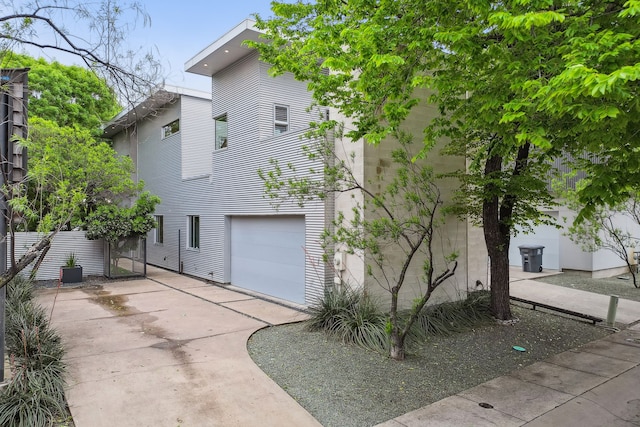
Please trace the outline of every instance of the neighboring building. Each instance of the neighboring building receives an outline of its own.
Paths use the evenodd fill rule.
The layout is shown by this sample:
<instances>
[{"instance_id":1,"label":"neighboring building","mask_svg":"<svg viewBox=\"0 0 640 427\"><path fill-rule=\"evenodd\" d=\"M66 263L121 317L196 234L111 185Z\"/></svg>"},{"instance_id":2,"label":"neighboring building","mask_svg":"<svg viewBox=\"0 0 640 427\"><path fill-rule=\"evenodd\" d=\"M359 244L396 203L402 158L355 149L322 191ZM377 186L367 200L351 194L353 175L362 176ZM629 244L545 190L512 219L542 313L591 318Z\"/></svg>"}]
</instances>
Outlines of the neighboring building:
<instances>
[{"instance_id":1,"label":"neighboring building","mask_svg":"<svg viewBox=\"0 0 640 427\"><path fill-rule=\"evenodd\" d=\"M520 233L512 237L509 254L509 258L511 266L522 266L522 261L518 246L523 245L544 245L542 260L542 265L544 270L577 271L583 272L589 276L596 278L610 277L615 275L628 273L628 267L625 262L612 252L602 249L595 252L586 252L569 238L567 234L568 227L576 217L576 213L565 206L561 205L553 209L543 212L553 218L558 226L548 225L537 225L528 233ZM634 236L640 236L640 225L628 217L620 214L612 214L613 224L622 230L627 230ZM634 258L634 251L640 251L640 246L628 248L629 261L632 265L638 263Z\"/></svg>"},{"instance_id":2,"label":"neighboring building","mask_svg":"<svg viewBox=\"0 0 640 427\"><path fill-rule=\"evenodd\" d=\"M159 226L148 237L148 263L225 284L229 284L307 306L322 297L325 288L334 282L334 267L322 262L321 232L331 224L337 210L348 212L354 202L354 198L341 196L300 206L285 203L276 210L264 195L264 185L256 171L271 169L270 159L277 159L281 165L294 165L298 173L319 166L304 156L302 146L309 143L305 136L310 122L321 117L321 112L307 110L313 101L305 83L296 81L290 73L274 78L268 72L270 66L260 61L258 53L243 46L244 39L259 40L259 33L252 20L246 20L196 55L185 64L186 71L211 77L212 94L167 87L160 89L141 104L117 117L106 126L105 135L112 138L117 151L131 156L137 166L137 178L145 181L146 188L163 199L156 212ZM479 280L486 281L486 251L468 252L469 235L482 244L482 233L452 217L446 224L446 238L438 242L438 250L459 252L459 265L456 275L433 300L458 299ZM347 151L355 150L358 161L357 173L365 181L387 172L392 143L375 147L361 142L349 143ZM374 289L378 287L365 273L365 263L354 256L347 256L344 280ZM406 125L420 139L425 116L435 113L429 109L413 112ZM464 158L447 157L432 162L438 172L464 166ZM406 296L409 306L418 290L407 289ZM410 274L417 278L421 273L420 260ZM452 188L444 188L445 197L449 197Z\"/></svg>"}]
</instances>

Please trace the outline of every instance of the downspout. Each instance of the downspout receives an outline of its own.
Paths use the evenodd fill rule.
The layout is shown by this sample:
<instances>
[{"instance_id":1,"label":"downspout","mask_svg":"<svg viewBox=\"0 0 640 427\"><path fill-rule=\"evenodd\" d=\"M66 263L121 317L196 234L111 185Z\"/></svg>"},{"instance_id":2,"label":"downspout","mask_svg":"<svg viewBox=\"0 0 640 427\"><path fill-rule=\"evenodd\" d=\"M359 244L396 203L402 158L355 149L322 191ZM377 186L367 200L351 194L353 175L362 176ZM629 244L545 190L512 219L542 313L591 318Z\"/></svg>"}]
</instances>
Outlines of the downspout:
<instances>
[{"instance_id":1,"label":"downspout","mask_svg":"<svg viewBox=\"0 0 640 427\"><path fill-rule=\"evenodd\" d=\"M181 258L181 231L182 230L178 229L178 271L181 275L183 271L183 266Z\"/></svg>"}]
</instances>

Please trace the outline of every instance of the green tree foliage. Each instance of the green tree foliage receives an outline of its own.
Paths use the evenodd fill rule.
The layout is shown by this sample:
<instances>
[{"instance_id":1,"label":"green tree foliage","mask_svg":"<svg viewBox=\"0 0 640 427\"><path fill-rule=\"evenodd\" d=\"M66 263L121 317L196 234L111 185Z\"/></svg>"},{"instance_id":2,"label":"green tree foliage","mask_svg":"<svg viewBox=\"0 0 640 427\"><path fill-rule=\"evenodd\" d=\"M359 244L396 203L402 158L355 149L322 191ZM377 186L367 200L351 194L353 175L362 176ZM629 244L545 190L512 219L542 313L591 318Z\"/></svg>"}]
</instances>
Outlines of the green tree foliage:
<instances>
[{"instance_id":1,"label":"green tree foliage","mask_svg":"<svg viewBox=\"0 0 640 427\"><path fill-rule=\"evenodd\" d=\"M517 0L503 2L395 0L387 1L358 0L346 2L324 1L273 4L275 19L258 21L271 43L255 44L265 61L273 64L272 73L291 72L299 79L308 81L317 104L337 107L354 123L346 135L376 144L399 127L413 108L425 103L437 104L442 116L425 124L425 147L421 156L439 155L430 151L440 137L450 140L448 152L469 156L469 170L459 172L463 183L458 211L482 224L491 264L492 313L499 319L510 320L508 258L510 239L515 227L548 220L540 215L538 207L553 204L547 184L551 161L556 158L581 158L593 177L606 165L621 165L618 169L632 168L637 172L638 122L637 98L638 48L638 1L632 0L625 3L612 0L575 1ZM606 162L594 165L585 151L600 154ZM590 192L595 204L604 197L602 188ZM419 99L417 87L432 91L429 97ZM336 122L319 123L319 128L334 126ZM615 186L622 173L608 181Z\"/></svg>"},{"instance_id":2,"label":"green tree foliage","mask_svg":"<svg viewBox=\"0 0 640 427\"><path fill-rule=\"evenodd\" d=\"M87 228L86 237L91 240L100 239L104 239L110 243L117 243L119 240L139 236L144 236L156 226L153 213L157 204L160 203L160 198L145 191L141 193L132 207L124 207L113 204L107 204L99 206L96 211L90 214L87 219Z\"/></svg>"},{"instance_id":3,"label":"green tree foliage","mask_svg":"<svg viewBox=\"0 0 640 427\"><path fill-rule=\"evenodd\" d=\"M8 201L8 228L10 233L27 230L40 232L43 238L29 249L16 261L16 247L10 249L11 262L8 271L0 277L0 288L37 258L39 263L46 254L53 238L59 231L84 227L88 216L100 206L126 203L143 189L144 182L136 183L132 180L133 164L129 157L119 155L105 142L97 141L87 129L64 127L43 119L33 118L30 123L30 134L28 139L22 142L29 152L29 171L25 182L5 186L3 190ZM136 227L142 229L146 223L137 223Z\"/></svg>"},{"instance_id":4,"label":"green tree foliage","mask_svg":"<svg viewBox=\"0 0 640 427\"><path fill-rule=\"evenodd\" d=\"M76 66L66 66L56 62L48 62L41 58L37 60L27 56L7 53L0 58L0 68L29 68L29 87L31 95L29 99L29 117L36 117L54 122L61 127L77 127L92 130L95 136L101 135L101 125L119 112L121 108L118 103L115 95L105 81L89 70Z\"/></svg>"},{"instance_id":5,"label":"green tree foliage","mask_svg":"<svg viewBox=\"0 0 640 427\"><path fill-rule=\"evenodd\" d=\"M269 171L258 171L264 181L267 195L277 204L293 198L300 206L313 199L329 197L342 193L362 195L363 203L357 203L349 214L340 212L332 227L324 232L323 243L329 257L335 248L361 256L367 265L367 275L390 294L388 332L390 339L390 357L396 360L405 359L405 339L435 289L455 274L457 266L457 253L443 254L434 250L434 245L442 239L440 208L443 202L432 169L422 162L412 162L411 135L399 131L395 133L400 148L393 150L388 175L368 183L360 182L353 173L353 166L356 155L352 153L347 160L335 154L332 139L320 140L317 147L305 148L309 159L322 159L322 169L311 169L308 173L300 174L290 166L284 171L275 159L271 161L274 167ZM400 299L403 287L419 294L407 316L401 313ZM422 266L420 275L411 270L417 265ZM399 260L397 265L389 259Z\"/></svg>"},{"instance_id":6,"label":"green tree foliage","mask_svg":"<svg viewBox=\"0 0 640 427\"><path fill-rule=\"evenodd\" d=\"M10 198L10 206L28 220L24 228L45 233L61 228L69 229L83 226L87 215L103 204L122 203L139 192L143 183L135 184L130 176L134 171L134 164L128 156L120 156L105 142L96 140L88 129L62 127L51 121L37 118L30 120L30 136L24 143L29 153L29 171L26 190L20 194L13 194Z\"/></svg>"},{"instance_id":7,"label":"green tree foliage","mask_svg":"<svg viewBox=\"0 0 640 427\"><path fill-rule=\"evenodd\" d=\"M588 219L600 207L607 204L617 206L637 197L637 184L640 179L640 96L640 2L636 0L622 1L592 1L585 3L577 2L563 12L566 31L563 43L554 45L555 52L562 61L562 70L546 79L528 82L532 101L538 103L540 110L557 118L559 122L569 124L560 130L574 140L588 155L580 156L575 166L587 175L577 192L579 202L582 207L578 219Z\"/></svg>"}]
</instances>

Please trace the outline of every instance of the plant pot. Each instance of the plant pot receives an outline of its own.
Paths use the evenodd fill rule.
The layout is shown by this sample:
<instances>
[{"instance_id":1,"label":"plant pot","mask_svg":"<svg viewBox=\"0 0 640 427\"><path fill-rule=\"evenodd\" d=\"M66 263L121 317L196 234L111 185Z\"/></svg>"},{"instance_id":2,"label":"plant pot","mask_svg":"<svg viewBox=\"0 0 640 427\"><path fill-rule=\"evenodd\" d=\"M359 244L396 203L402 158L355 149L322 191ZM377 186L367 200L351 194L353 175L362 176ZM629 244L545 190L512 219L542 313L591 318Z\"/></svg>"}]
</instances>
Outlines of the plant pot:
<instances>
[{"instance_id":1,"label":"plant pot","mask_svg":"<svg viewBox=\"0 0 640 427\"><path fill-rule=\"evenodd\" d=\"M82 282L82 266L77 266L73 267L60 267L60 281L63 283L73 283Z\"/></svg>"}]
</instances>

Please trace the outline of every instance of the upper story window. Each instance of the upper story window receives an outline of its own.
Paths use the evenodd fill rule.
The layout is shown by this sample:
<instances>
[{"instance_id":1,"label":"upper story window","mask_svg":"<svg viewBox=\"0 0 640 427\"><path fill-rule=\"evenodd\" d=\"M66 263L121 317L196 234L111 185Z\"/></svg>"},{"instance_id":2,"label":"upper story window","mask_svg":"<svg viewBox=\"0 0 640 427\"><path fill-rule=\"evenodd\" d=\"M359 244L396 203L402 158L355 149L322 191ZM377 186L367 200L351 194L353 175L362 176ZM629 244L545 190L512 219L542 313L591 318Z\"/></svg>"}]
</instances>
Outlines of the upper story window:
<instances>
[{"instance_id":1,"label":"upper story window","mask_svg":"<svg viewBox=\"0 0 640 427\"><path fill-rule=\"evenodd\" d=\"M179 119L177 119L162 127L162 137L163 139L168 137L180 131L180 124Z\"/></svg>"},{"instance_id":2,"label":"upper story window","mask_svg":"<svg viewBox=\"0 0 640 427\"><path fill-rule=\"evenodd\" d=\"M274 105L274 136L288 131L289 129L289 107L282 105Z\"/></svg>"},{"instance_id":3,"label":"upper story window","mask_svg":"<svg viewBox=\"0 0 640 427\"><path fill-rule=\"evenodd\" d=\"M217 150L227 148L228 129L227 114L224 114L214 119L215 121L215 149Z\"/></svg>"}]
</instances>

